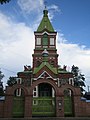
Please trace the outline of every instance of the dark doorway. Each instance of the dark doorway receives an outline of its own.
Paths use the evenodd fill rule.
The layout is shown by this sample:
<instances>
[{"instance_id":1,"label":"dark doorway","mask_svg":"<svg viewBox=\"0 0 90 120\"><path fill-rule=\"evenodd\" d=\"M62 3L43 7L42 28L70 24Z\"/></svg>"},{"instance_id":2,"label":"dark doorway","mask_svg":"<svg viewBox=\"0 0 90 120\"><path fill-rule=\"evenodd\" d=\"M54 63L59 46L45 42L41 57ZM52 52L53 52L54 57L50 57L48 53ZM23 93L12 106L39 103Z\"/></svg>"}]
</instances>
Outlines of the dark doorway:
<instances>
[{"instance_id":1,"label":"dark doorway","mask_svg":"<svg viewBox=\"0 0 90 120\"><path fill-rule=\"evenodd\" d=\"M51 85L50 85L46 83L41 83L40 85L39 83L38 89L39 97L46 97L47 96L52 97L52 89Z\"/></svg>"}]
</instances>

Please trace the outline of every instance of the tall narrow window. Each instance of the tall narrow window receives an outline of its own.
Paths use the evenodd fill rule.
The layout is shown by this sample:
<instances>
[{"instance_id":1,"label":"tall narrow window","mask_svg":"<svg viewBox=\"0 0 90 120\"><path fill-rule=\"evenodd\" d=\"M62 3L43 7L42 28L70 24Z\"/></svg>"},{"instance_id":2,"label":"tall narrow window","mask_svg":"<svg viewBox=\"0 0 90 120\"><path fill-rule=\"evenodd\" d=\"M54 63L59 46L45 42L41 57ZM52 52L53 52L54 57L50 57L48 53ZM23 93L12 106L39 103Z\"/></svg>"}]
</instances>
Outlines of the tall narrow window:
<instances>
[{"instance_id":1,"label":"tall narrow window","mask_svg":"<svg viewBox=\"0 0 90 120\"><path fill-rule=\"evenodd\" d=\"M47 34L44 34L43 37L43 41L42 42L43 46L48 46L48 38Z\"/></svg>"},{"instance_id":2,"label":"tall narrow window","mask_svg":"<svg viewBox=\"0 0 90 120\"><path fill-rule=\"evenodd\" d=\"M55 43L54 42L54 38L50 38L50 45L54 45Z\"/></svg>"},{"instance_id":3,"label":"tall narrow window","mask_svg":"<svg viewBox=\"0 0 90 120\"><path fill-rule=\"evenodd\" d=\"M41 38L37 38L36 41L36 45L41 45Z\"/></svg>"}]
</instances>

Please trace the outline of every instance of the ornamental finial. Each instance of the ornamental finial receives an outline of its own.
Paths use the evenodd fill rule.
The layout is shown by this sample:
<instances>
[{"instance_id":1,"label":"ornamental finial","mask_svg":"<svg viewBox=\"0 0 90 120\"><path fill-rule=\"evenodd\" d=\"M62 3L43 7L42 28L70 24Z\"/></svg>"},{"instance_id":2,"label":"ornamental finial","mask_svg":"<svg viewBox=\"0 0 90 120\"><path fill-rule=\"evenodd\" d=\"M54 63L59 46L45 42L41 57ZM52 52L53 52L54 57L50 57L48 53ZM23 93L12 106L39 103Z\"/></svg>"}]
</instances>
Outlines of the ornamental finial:
<instances>
[{"instance_id":1,"label":"ornamental finial","mask_svg":"<svg viewBox=\"0 0 90 120\"><path fill-rule=\"evenodd\" d=\"M47 10L47 6L46 8L47 4L47 1L45 0L44 5L45 3L45 10Z\"/></svg>"},{"instance_id":2,"label":"ornamental finial","mask_svg":"<svg viewBox=\"0 0 90 120\"><path fill-rule=\"evenodd\" d=\"M44 13L44 17L47 17L48 15L48 11L46 6L47 2L45 0L44 5L45 3L45 8L43 12Z\"/></svg>"}]
</instances>

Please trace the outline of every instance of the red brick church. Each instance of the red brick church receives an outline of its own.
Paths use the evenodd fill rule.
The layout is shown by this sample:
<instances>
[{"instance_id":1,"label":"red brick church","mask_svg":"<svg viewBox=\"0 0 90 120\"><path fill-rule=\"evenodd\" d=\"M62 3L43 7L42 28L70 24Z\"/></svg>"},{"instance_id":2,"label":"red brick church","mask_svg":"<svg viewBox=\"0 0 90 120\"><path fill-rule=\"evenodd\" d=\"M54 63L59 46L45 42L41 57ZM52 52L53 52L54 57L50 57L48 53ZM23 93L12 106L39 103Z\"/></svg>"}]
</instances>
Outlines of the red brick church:
<instances>
[{"instance_id":1,"label":"red brick church","mask_svg":"<svg viewBox=\"0 0 90 120\"><path fill-rule=\"evenodd\" d=\"M48 10L45 9L43 12L43 17L41 22L39 26L35 32L34 31L35 39L35 44L34 53L32 54L33 62L33 66L24 66L24 71L20 72L17 73L17 84L16 84L12 86L7 86L6 88L5 97L2 99L0 99L0 117L7 117L5 118L12 117L39 117L43 116L46 117L46 116L50 117L54 116L55 117L76 116L80 117L81 116L90 116L90 102L81 98L81 93L80 88L74 86L73 75L72 73L67 71L65 66L61 68L58 63L58 56L56 46L56 37L57 33L54 29L48 17Z\"/></svg>"}]
</instances>

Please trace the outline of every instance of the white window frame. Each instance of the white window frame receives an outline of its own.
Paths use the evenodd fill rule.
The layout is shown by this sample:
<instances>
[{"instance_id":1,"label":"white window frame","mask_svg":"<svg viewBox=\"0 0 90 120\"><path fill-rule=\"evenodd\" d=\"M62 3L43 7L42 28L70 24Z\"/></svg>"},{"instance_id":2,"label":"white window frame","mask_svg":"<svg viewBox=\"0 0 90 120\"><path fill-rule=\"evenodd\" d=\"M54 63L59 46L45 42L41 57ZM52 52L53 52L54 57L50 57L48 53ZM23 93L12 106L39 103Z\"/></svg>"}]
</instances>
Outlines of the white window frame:
<instances>
[{"instance_id":1,"label":"white window frame","mask_svg":"<svg viewBox=\"0 0 90 120\"><path fill-rule=\"evenodd\" d=\"M33 100L33 105L38 105L38 101L37 100Z\"/></svg>"},{"instance_id":2,"label":"white window frame","mask_svg":"<svg viewBox=\"0 0 90 120\"><path fill-rule=\"evenodd\" d=\"M69 84L70 84L74 86L74 82L73 78L69 78Z\"/></svg>"},{"instance_id":3,"label":"white window frame","mask_svg":"<svg viewBox=\"0 0 90 120\"><path fill-rule=\"evenodd\" d=\"M17 84L22 84L22 78L16 78Z\"/></svg>"},{"instance_id":4,"label":"white window frame","mask_svg":"<svg viewBox=\"0 0 90 120\"><path fill-rule=\"evenodd\" d=\"M33 97L37 97L38 97L38 86L34 87L37 89L35 91L33 88ZM34 96L34 93L36 93L36 95Z\"/></svg>"},{"instance_id":5,"label":"white window frame","mask_svg":"<svg viewBox=\"0 0 90 120\"><path fill-rule=\"evenodd\" d=\"M36 45L41 45L41 38L39 37L37 38L36 39Z\"/></svg>"},{"instance_id":6,"label":"white window frame","mask_svg":"<svg viewBox=\"0 0 90 120\"><path fill-rule=\"evenodd\" d=\"M55 45L54 38L52 38L54 37L50 38L50 45Z\"/></svg>"},{"instance_id":7,"label":"white window frame","mask_svg":"<svg viewBox=\"0 0 90 120\"><path fill-rule=\"evenodd\" d=\"M18 88L16 91L16 96L21 96L21 88Z\"/></svg>"}]
</instances>

